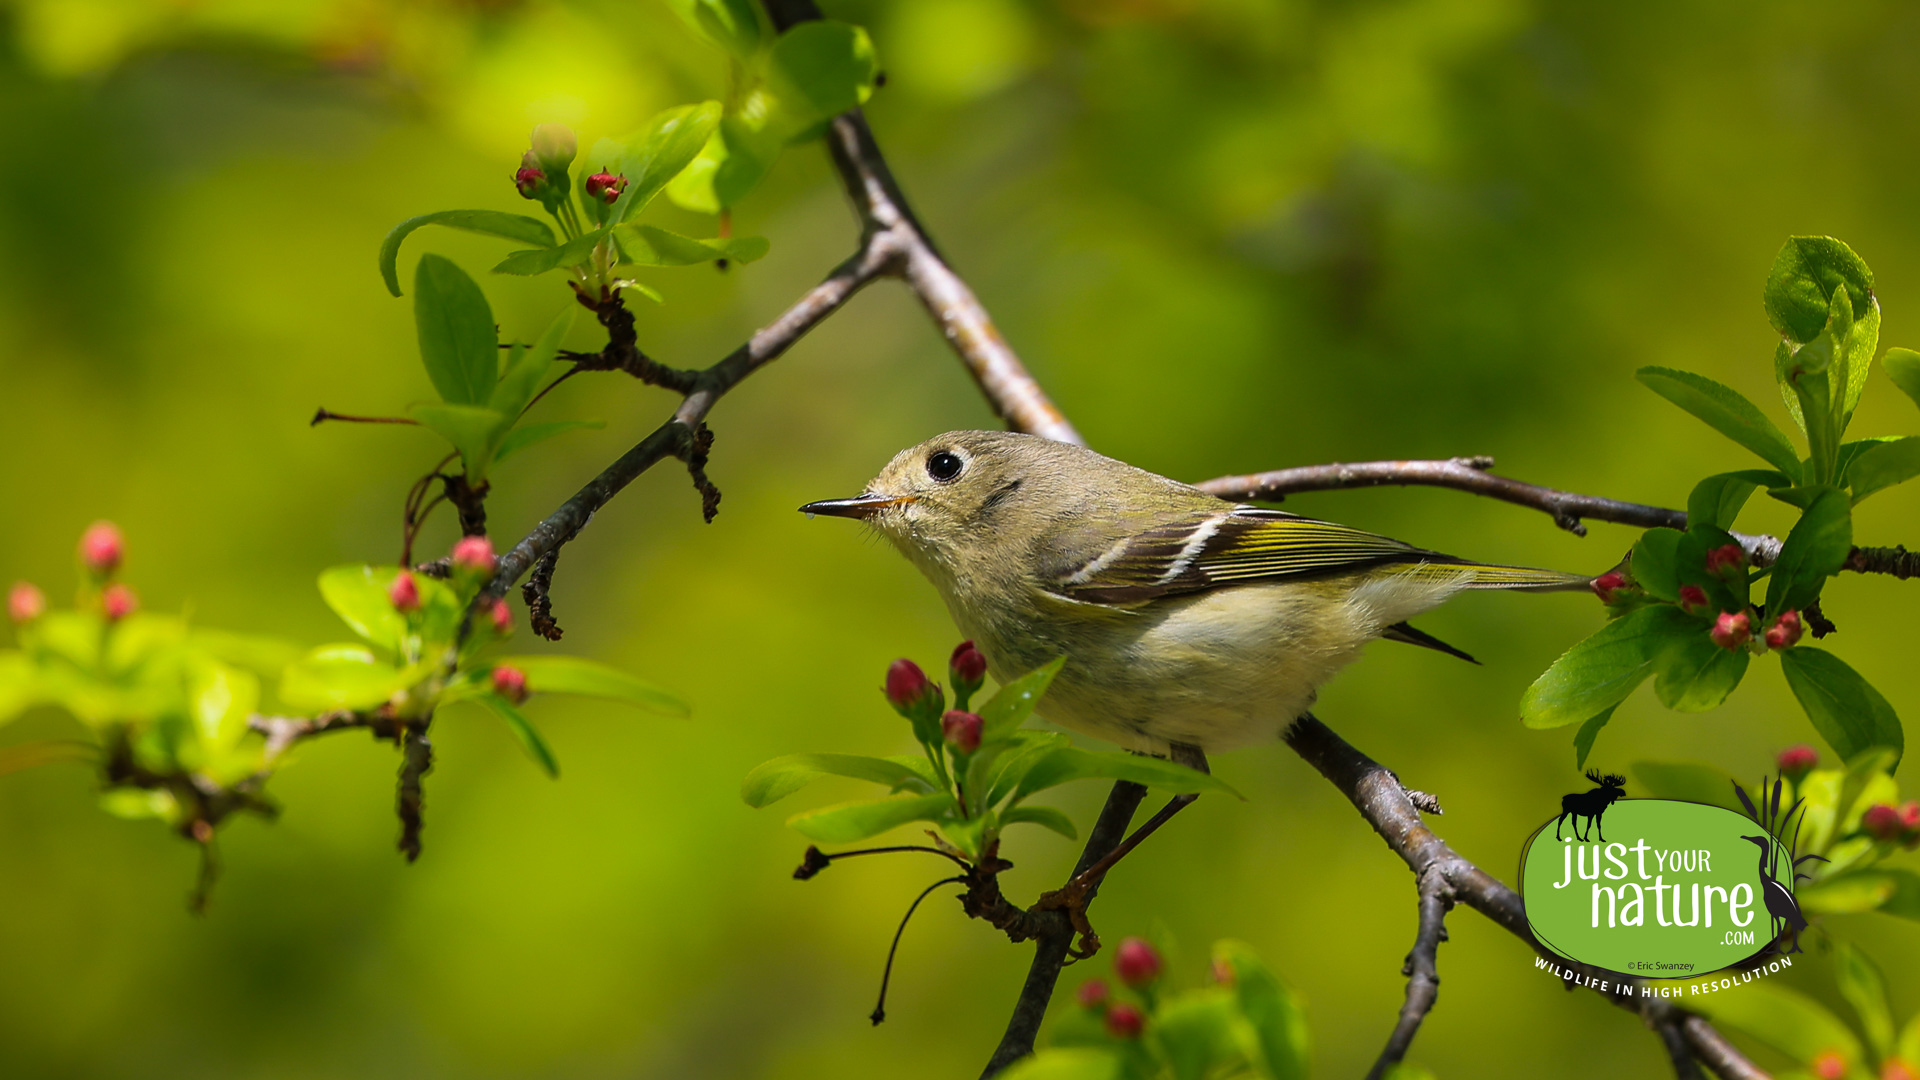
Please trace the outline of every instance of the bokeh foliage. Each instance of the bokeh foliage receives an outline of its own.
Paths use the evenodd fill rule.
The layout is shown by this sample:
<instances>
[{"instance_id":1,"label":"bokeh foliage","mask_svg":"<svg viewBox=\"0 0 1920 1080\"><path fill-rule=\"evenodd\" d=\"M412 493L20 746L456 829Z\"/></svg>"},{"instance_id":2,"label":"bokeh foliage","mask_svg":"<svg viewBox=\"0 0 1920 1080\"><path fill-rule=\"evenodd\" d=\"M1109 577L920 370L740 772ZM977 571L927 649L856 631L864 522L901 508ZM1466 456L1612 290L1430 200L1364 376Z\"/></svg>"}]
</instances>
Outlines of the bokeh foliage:
<instances>
[{"instance_id":1,"label":"bokeh foliage","mask_svg":"<svg viewBox=\"0 0 1920 1080\"><path fill-rule=\"evenodd\" d=\"M1095 447L1180 478L1315 461L1489 453L1526 479L1677 507L1700 476L1750 466L1743 453L1632 381L1645 365L1701 372L1764 404L1774 394L1758 283L1784 235L1841 235L1873 265L1893 341L1911 341L1920 288L1915 13L1899 5L1579 5L1490 0L1367 2L901 0L827 5L829 14L867 27L888 80L867 109L919 212ZM899 754L913 747L871 689L889 658L943 653L954 637L930 589L890 551L791 512L802 500L852 493L899 445L992 420L908 296L881 285L721 406L712 475L728 499L712 527L670 470L636 483L564 556L555 601L574 648L668 682L693 702L692 721L638 720L607 707L555 705L542 727L568 772L557 786L526 766L504 728L451 715L437 729L427 857L409 870L391 855L391 756L350 736L312 747L275 785L290 811L274 826L237 822L212 916L180 913L191 861L160 832L99 816L84 771L55 764L0 783L0 1042L23 1075L869 1075L924 1061L970 1076L1003 1022L1027 956L936 904L908 932L885 1027L865 1025L888 925L927 877L914 865L853 865L801 888L784 879L800 843L735 794L753 764L802 747ZM18 160L0 175L0 377L9 403L0 568L48 584L65 582L73 535L102 515L124 524L148 610L309 643L337 633L311 585L319 568L396 555L401 496L444 449L429 432L305 428L314 406L428 400L408 304L386 295L372 253L392 223L446 205L520 210L509 176L535 122L623 134L670 105L724 97L728 63L656 3L12 2L5 5L0 107ZM1182 941L1244 938L1306 1001L1320 1075L1356 1073L1397 1008L1412 916L1409 882L1332 790L1279 746L1215 762L1247 802L1205 798L1103 894L1096 917L1113 934L1162 918ZM1564 736L1515 724L1521 691L1597 618L1590 597L1468 598L1422 625L1485 660L1484 669L1383 645L1323 695L1323 718L1445 804L1448 840L1496 871L1576 778ZM1443 998L1416 1051L1441 1076L1531 1076L1550 1054L1573 1076L1657 1069L1658 1049L1629 1015L1536 978L1523 947L1486 923L1456 918ZM766 260L721 275L696 266L638 275L670 302L642 318L641 343L668 363L710 363L839 261L854 232L819 153L798 150L735 208L735 232L774 240ZM1638 534L1601 524L1579 541L1531 513L1446 492L1388 490L1297 498L1288 505L1472 557L1602 571ZM1677 718L1644 689L1616 710L1595 762L1699 760L1755 776L1808 722L1770 669L1718 712ZM670 396L604 375L556 390L553 414L609 421L499 466L490 520L513 535L660 420ZM1906 584L1846 575L1822 596L1846 656L1904 716L1919 715ZM555 312L554 279L485 279L503 338L535 341ZM1831 918L1891 973L1920 968L1920 932L1881 914ZM1853 510L1859 542L1920 538L1913 491L1893 488ZM1010 892L1052 887L1073 858L1068 842L1028 829ZM482 275L499 243L437 230L409 240ZM1911 404L1883 384L1861 398L1859 431L1908 432ZM1845 1013L1821 956L1787 983ZM712 217L662 205L659 227L712 237ZM1783 533L1792 509L1758 500L1741 527ZM19 737L73 734L51 711L18 721ZM1894 975L1891 1015L1913 1015L1920 989ZM1085 821L1099 794L1084 784L1058 803ZM582 319L566 346L600 344Z\"/></svg>"}]
</instances>

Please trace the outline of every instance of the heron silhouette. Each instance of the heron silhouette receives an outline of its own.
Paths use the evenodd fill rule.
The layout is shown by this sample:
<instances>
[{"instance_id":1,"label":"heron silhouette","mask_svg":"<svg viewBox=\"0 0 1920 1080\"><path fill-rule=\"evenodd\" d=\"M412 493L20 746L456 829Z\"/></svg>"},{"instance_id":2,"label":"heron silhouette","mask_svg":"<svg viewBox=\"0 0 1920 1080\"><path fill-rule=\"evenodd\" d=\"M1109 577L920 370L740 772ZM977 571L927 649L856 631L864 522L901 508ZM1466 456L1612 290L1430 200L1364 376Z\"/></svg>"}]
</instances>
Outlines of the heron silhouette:
<instances>
[{"instance_id":1,"label":"heron silhouette","mask_svg":"<svg viewBox=\"0 0 1920 1080\"><path fill-rule=\"evenodd\" d=\"M1755 843L1760 849L1758 868L1760 893L1770 916L1774 943L1791 932L1791 948L1781 952L1801 952L1797 936L1808 924L1790 890L1784 886L1772 875L1769 864L1773 861L1775 840L1766 836L1741 836L1742 839Z\"/></svg>"}]
</instances>

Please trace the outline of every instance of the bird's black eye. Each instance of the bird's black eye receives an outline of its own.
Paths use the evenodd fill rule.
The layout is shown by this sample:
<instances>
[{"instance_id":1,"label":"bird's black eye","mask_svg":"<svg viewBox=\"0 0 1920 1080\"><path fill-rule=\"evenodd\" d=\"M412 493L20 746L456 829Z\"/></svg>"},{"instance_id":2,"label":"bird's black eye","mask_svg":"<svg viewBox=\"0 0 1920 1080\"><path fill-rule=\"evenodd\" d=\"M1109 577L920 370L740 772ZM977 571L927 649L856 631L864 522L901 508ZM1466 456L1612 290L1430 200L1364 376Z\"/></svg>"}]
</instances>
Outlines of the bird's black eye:
<instances>
[{"instance_id":1,"label":"bird's black eye","mask_svg":"<svg viewBox=\"0 0 1920 1080\"><path fill-rule=\"evenodd\" d=\"M937 481L944 482L950 481L959 475L962 470L964 463L960 456L945 450L932 453L927 460L926 467L928 474Z\"/></svg>"}]
</instances>

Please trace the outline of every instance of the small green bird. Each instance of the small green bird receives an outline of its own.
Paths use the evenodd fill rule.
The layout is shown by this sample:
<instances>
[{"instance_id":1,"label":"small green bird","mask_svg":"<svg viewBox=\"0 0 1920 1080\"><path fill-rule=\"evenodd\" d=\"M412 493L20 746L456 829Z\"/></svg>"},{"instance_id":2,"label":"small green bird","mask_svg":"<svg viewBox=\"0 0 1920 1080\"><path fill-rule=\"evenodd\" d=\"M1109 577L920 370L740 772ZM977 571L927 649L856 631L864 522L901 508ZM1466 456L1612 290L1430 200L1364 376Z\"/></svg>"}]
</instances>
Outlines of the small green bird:
<instances>
[{"instance_id":1,"label":"small green bird","mask_svg":"<svg viewBox=\"0 0 1920 1080\"><path fill-rule=\"evenodd\" d=\"M936 586L962 633L974 639L996 678L1005 682L1065 655L1066 663L1040 705L1054 723L1139 751L1164 755L1189 747L1218 752L1273 740L1312 705L1320 686L1357 656L1369 640L1385 637L1471 658L1406 623L1465 589L1584 590L1591 579L1577 574L1470 562L1343 526L1224 500L1078 446L1016 433L958 430L900 452L858 497L809 503L801 511L863 519L897 546Z\"/></svg>"}]
</instances>

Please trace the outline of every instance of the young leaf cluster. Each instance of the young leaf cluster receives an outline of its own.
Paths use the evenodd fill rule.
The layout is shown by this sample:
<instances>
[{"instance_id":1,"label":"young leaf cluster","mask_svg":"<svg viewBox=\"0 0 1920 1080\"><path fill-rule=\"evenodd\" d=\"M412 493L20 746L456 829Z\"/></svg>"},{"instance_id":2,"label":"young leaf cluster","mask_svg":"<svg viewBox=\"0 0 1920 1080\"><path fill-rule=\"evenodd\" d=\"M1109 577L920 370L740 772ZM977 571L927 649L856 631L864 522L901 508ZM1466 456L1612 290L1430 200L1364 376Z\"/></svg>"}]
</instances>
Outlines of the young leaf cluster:
<instances>
[{"instance_id":1,"label":"young leaf cluster","mask_svg":"<svg viewBox=\"0 0 1920 1080\"><path fill-rule=\"evenodd\" d=\"M1920 1015L1909 1018L1905 1024L1896 1027L1884 974L1864 953L1850 943L1840 942L1833 950L1833 968L1839 996L1845 1000L1859 1023L1851 1025L1819 1001L1767 979L1740 986L1738 993L1718 993L1688 999L1688 1006L1722 1026L1742 1032L1788 1056L1801 1068L1777 1074L1784 1080L1909 1080L1920 1075Z\"/></svg>"},{"instance_id":2,"label":"young leaf cluster","mask_svg":"<svg viewBox=\"0 0 1920 1080\"><path fill-rule=\"evenodd\" d=\"M1753 656L1778 655L1793 692L1822 738L1846 760L1881 747L1898 757L1904 746L1903 729L1890 704L1856 671L1829 651L1799 644L1827 579L1842 570L1853 548L1851 508L1867 496L1920 475L1920 435L1842 441L1867 381L1879 339L1880 311L1869 267L1843 243L1827 237L1794 237L1783 247L1766 285L1764 300L1769 319L1782 336L1773 367L1783 399L1808 444L1805 457L1757 406L1731 388L1695 373L1652 366L1637 372L1645 385L1761 458L1770 468L1717 473L1697 483L1689 499L1687 530L1651 529L1637 542L1622 568L1595 581L1612 621L1563 655L1530 687L1522 701L1523 720L1534 728L1581 724L1574 741L1580 766L1618 704L1650 677L1662 703L1677 711L1698 713L1721 705L1743 679ZM1756 569L1731 527L1753 493L1761 489L1800 512L1771 566ZM1881 361L1897 384L1920 402L1920 354L1893 348Z\"/></svg>"}]
</instances>

